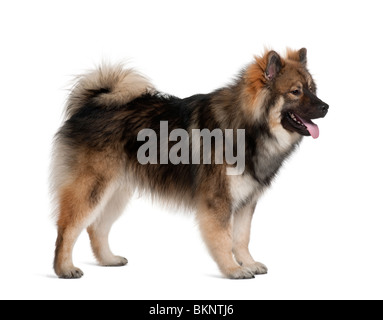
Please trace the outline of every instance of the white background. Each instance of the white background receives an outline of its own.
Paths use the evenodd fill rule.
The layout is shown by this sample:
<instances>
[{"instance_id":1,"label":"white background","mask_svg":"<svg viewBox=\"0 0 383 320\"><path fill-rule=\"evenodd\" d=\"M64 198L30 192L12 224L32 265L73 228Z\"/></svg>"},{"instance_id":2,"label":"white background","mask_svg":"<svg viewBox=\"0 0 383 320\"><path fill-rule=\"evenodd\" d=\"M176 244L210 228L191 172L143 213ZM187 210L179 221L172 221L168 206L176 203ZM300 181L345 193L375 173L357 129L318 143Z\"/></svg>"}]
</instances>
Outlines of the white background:
<instances>
[{"instance_id":1,"label":"white background","mask_svg":"<svg viewBox=\"0 0 383 320\"><path fill-rule=\"evenodd\" d=\"M0 8L0 122L1 155L0 248L0 299L291 299L383 299L383 280L382 129L382 7L379 1L150 1L15 1L1 1ZM121 268L104 268L96 266L86 233L80 237L74 252L75 264L86 273L82 280L68 281L56 279L52 267L56 231L51 212L48 190L49 162L52 138L60 123L63 108L73 76L92 68L104 59L114 62L124 59L152 79L158 89L183 97L198 93L205 93L228 83L241 68L252 60L253 54L262 54L265 45L283 53L286 46L308 49L309 68L317 81L319 97L331 105L328 116L318 122L321 132L319 139L306 138L297 152L287 162L272 187L261 200L255 214L251 245L255 258L268 266L269 274L250 280L233 281L222 278L202 243L197 226L192 216L170 213L144 199L135 199L112 230L111 243L114 252L129 258L129 266Z\"/></svg>"}]
</instances>

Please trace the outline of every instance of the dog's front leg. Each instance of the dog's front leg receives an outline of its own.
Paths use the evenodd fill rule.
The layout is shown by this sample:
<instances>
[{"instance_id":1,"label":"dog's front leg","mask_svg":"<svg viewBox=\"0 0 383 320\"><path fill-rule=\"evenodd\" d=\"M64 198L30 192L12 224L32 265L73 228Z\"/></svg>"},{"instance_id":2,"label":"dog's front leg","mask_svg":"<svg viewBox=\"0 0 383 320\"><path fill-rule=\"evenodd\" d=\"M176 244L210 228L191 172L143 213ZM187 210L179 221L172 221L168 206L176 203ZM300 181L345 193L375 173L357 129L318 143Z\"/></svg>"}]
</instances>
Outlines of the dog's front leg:
<instances>
[{"instance_id":1,"label":"dog's front leg","mask_svg":"<svg viewBox=\"0 0 383 320\"><path fill-rule=\"evenodd\" d=\"M233 253L237 262L242 266L250 269L253 274L263 274L267 273L267 267L261 263L255 261L251 255L248 248L250 240L250 236L251 224L253 215L255 208L255 204L249 204L242 208L235 213L233 217Z\"/></svg>"},{"instance_id":2,"label":"dog's front leg","mask_svg":"<svg viewBox=\"0 0 383 320\"><path fill-rule=\"evenodd\" d=\"M253 272L247 267L239 265L235 260L232 253L233 243L233 221L230 208L231 207L223 205L218 201L215 202L205 201L199 207L197 215L202 236L211 255L218 265L221 272L227 277L233 279L244 279L253 278Z\"/></svg>"}]
</instances>

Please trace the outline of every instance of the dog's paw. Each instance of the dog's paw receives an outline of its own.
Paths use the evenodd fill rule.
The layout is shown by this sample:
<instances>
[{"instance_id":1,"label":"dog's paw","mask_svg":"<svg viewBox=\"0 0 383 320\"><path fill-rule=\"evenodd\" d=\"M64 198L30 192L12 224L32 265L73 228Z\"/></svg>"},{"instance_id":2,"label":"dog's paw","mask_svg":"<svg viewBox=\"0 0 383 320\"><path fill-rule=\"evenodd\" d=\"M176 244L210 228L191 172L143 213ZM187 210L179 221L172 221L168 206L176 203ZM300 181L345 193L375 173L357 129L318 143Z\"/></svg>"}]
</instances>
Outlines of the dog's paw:
<instances>
[{"instance_id":1,"label":"dog's paw","mask_svg":"<svg viewBox=\"0 0 383 320\"><path fill-rule=\"evenodd\" d=\"M77 279L81 278L84 274L79 268L73 267L62 271L58 272L58 277L62 279Z\"/></svg>"},{"instance_id":2,"label":"dog's paw","mask_svg":"<svg viewBox=\"0 0 383 320\"><path fill-rule=\"evenodd\" d=\"M256 275L267 274L268 270L266 266L263 264L259 262L255 262L249 265L244 266L251 271L253 275Z\"/></svg>"},{"instance_id":3,"label":"dog's paw","mask_svg":"<svg viewBox=\"0 0 383 320\"><path fill-rule=\"evenodd\" d=\"M250 279L254 278L254 274L253 273L250 269L245 267L240 266L236 268L227 272L225 272L226 277L230 279Z\"/></svg>"},{"instance_id":4,"label":"dog's paw","mask_svg":"<svg viewBox=\"0 0 383 320\"><path fill-rule=\"evenodd\" d=\"M113 256L113 257L107 260L108 261L104 261L100 264L102 264L102 266L111 267L115 267L124 266L128 264L128 260L126 258L119 256Z\"/></svg>"}]
</instances>

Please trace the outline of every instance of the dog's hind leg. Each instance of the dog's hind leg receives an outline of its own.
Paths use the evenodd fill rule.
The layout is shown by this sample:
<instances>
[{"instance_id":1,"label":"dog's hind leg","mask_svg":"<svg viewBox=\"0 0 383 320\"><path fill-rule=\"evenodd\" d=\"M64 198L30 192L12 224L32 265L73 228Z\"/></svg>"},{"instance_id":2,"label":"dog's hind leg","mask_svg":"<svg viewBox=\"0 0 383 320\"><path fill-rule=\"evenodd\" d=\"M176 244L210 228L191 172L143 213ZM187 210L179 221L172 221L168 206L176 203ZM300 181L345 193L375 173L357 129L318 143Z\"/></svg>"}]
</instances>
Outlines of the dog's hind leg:
<instances>
[{"instance_id":1,"label":"dog's hind leg","mask_svg":"<svg viewBox=\"0 0 383 320\"><path fill-rule=\"evenodd\" d=\"M123 266L129 262L126 258L114 255L110 249L108 239L110 230L113 224L123 212L124 209L128 201L132 195L132 190L122 185L115 192L99 216L87 229L90 237L92 249L95 256L100 265L105 266Z\"/></svg>"},{"instance_id":2,"label":"dog's hind leg","mask_svg":"<svg viewBox=\"0 0 383 320\"><path fill-rule=\"evenodd\" d=\"M83 276L83 272L73 265L72 256L72 251L77 239L81 232L96 220L118 187L117 180L118 163L105 154L97 153L82 152L73 157L74 160L70 166L70 162L55 166L54 169L60 173L59 177L64 176L67 178L61 180L55 184L54 190L58 203L58 219L57 221L58 233L56 245L54 264L54 269L57 275L61 278L79 278Z\"/></svg>"},{"instance_id":3,"label":"dog's hind leg","mask_svg":"<svg viewBox=\"0 0 383 320\"><path fill-rule=\"evenodd\" d=\"M251 223L255 207L255 204L249 204L234 214L233 225L233 253L235 257L237 262L242 266L248 268L254 274L264 274L268 272L266 266L261 263L255 261L251 255L248 248L250 239L250 235Z\"/></svg>"},{"instance_id":4,"label":"dog's hind leg","mask_svg":"<svg viewBox=\"0 0 383 320\"><path fill-rule=\"evenodd\" d=\"M59 218L57 223L58 229L58 235L56 243L56 247L54 263L54 268L57 275L61 278L79 278L83 276L83 272L79 269L74 267L72 259L72 252L76 241L81 232L97 218L110 197L114 187L112 183L100 182L101 178L95 178L91 183L88 176L85 181L82 179L77 180L72 184L61 191L60 198Z\"/></svg>"}]
</instances>

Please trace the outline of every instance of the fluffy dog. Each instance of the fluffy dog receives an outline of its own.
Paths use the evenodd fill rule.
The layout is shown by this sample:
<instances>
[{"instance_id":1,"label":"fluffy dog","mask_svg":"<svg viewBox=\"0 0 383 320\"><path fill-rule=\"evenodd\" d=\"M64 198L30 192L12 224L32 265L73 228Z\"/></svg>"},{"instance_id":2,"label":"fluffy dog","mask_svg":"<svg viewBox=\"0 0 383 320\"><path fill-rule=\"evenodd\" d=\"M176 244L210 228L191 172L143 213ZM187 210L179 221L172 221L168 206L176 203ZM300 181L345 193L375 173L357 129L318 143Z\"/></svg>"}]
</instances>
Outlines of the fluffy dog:
<instances>
[{"instance_id":1,"label":"fluffy dog","mask_svg":"<svg viewBox=\"0 0 383 320\"><path fill-rule=\"evenodd\" d=\"M211 255L224 275L229 278L251 278L255 275L267 273L267 267L253 259L248 250L252 217L257 202L263 191L269 186L283 162L292 152L304 136L319 137L319 128L310 120L326 116L329 106L316 96L316 85L306 66L306 48L296 51L288 49L284 58L274 51L267 51L242 70L236 80L232 84L208 94L199 94L183 99L158 92L146 78L132 69L124 69L122 65L112 66L104 65L94 71L79 77L70 94L66 108L65 120L55 137L52 167L52 191L57 204L57 223L58 231L54 263L55 273L62 278L80 278L84 273L72 264L72 251L76 240L83 229L87 228L95 257L102 266L121 266L127 264L127 259L112 254L108 242L108 235L112 225L123 211L126 204L136 190L173 204L195 211L203 238ZM160 136L161 127L165 122L168 131L181 130L191 135L196 130L233 130L234 138L219 145L217 135L208 149L210 164L199 152L203 148L191 150L195 138L186 139L146 137L138 139L143 130L147 130L155 136ZM232 161L226 161L230 145L243 159L243 168L234 173L237 168ZM169 149L174 147L173 156L184 150L184 161L167 161ZM243 133L242 140L238 140L238 132ZM223 156L217 158L218 152L223 152ZM151 139L151 144L142 149Z\"/></svg>"}]
</instances>

